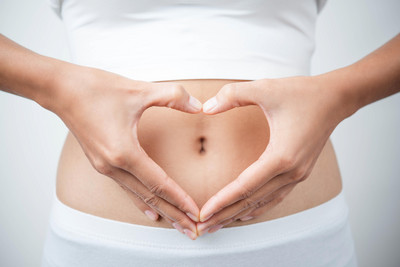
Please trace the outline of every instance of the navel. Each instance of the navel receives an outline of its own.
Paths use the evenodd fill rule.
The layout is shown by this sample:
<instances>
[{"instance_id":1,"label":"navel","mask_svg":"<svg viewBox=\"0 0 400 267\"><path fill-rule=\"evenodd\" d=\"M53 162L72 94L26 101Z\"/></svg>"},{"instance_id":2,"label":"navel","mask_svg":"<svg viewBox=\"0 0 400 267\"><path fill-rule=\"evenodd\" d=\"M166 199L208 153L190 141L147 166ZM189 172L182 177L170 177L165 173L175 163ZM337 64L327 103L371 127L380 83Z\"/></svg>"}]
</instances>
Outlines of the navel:
<instances>
[{"instance_id":1,"label":"navel","mask_svg":"<svg viewBox=\"0 0 400 267\"><path fill-rule=\"evenodd\" d=\"M200 144L199 154L204 154L206 152L205 148L205 144L206 138L204 136L200 136L198 140Z\"/></svg>"}]
</instances>

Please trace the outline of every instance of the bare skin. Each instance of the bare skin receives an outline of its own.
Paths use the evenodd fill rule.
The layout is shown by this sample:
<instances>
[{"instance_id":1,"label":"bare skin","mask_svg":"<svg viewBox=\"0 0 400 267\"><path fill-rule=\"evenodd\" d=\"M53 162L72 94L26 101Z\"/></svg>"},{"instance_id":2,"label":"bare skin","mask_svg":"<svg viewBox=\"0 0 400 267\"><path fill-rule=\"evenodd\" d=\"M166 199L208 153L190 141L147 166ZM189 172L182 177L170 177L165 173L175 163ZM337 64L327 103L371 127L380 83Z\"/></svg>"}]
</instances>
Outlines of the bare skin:
<instances>
[{"instance_id":1,"label":"bare skin","mask_svg":"<svg viewBox=\"0 0 400 267\"><path fill-rule=\"evenodd\" d=\"M237 83L224 86L216 96L204 103L203 112L207 114L217 114L238 107L256 104L261 107L270 125L270 136L269 145L257 161L240 174L235 180L216 194L201 208L200 217L201 222L196 225L200 234L209 229L220 228L237 219L262 215L278 203L299 183L307 179L312 171L323 147L334 129L341 121L350 116L362 107L378 100L396 93L400 91L400 33L380 48L359 61L349 66L316 76L306 77L290 77L279 79L265 79L244 83Z\"/></svg>"},{"instance_id":2,"label":"bare skin","mask_svg":"<svg viewBox=\"0 0 400 267\"><path fill-rule=\"evenodd\" d=\"M139 224L176 228L192 239L207 232L211 233L223 227L236 226L280 217L318 205L337 195L341 188L340 177L329 138L330 134L339 123L365 105L396 93L400 90L400 35L358 62L346 67L317 76L264 79L253 81L178 81L163 83L151 83L133 80L97 69L84 67L38 55L0 35L0 89L31 99L58 115L73 133L67 139L60 162L57 194L67 205L96 215ZM216 95L215 109L207 100ZM154 220L145 222L143 213ZM201 104L195 98L204 103L203 114Z\"/></svg>"},{"instance_id":3,"label":"bare skin","mask_svg":"<svg viewBox=\"0 0 400 267\"><path fill-rule=\"evenodd\" d=\"M247 106L216 115L190 114L160 107L148 108L141 117L138 129L140 143L147 153L160 166L191 196L198 206L202 207L209 198L237 177L243 170L256 161L268 144L269 130L267 120L258 106ZM96 173L72 134L68 134L59 163L57 183L57 194L62 202L76 209L99 216L125 222L150 226L172 228L171 224L162 217L155 221L151 221L138 209L120 186L106 176ZM297 187L276 207L256 218L246 221L237 220L225 227L244 225L274 219L307 209L327 201L339 193L341 189L341 180L332 144L328 142L309 178ZM189 93L202 101L216 94L224 84L234 82L227 80L184 80L182 81L172 81L181 83Z\"/></svg>"}]
</instances>

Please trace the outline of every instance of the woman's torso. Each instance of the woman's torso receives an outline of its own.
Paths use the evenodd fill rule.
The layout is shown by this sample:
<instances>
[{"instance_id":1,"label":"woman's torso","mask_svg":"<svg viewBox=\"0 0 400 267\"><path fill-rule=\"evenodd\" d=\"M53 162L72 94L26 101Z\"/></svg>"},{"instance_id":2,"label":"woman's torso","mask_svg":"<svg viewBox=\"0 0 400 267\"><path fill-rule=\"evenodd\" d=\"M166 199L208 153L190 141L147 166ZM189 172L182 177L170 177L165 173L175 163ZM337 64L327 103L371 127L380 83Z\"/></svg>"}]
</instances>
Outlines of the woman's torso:
<instances>
[{"instance_id":1,"label":"woman's torso","mask_svg":"<svg viewBox=\"0 0 400 267\"><path fill-rule=\"evenodd\" d=\"M149 156L167 172L194 200L200 208L214 194L237 177L240 173L260 156L267 146L269 138L269 127L264 114L258 106L253 105L234 109L217 115L190 114L162 107L152 107L146 110L140 120L138 128L139 141ZM73 135L69 133L63 148L59 163L56 192L61 201L71 207L84 212L106 218L135 224L173 228L164 218L154 222L148 219L133 203L123 188L111 179L97 172L92 166ZM341 179L332 143L328 140L318 159L312 172L306 180L298 184L282 202L258 218L243 222L237 221L225 227L244 225L273 219L295 213L310 208L327 201L338 194L342 189ZM200 79L202 80L182 80L170 81L182 84L189 93L203 102L215 95L224 84L232 82L241 82L237 80Z\"/></svg>"}]
</instances>

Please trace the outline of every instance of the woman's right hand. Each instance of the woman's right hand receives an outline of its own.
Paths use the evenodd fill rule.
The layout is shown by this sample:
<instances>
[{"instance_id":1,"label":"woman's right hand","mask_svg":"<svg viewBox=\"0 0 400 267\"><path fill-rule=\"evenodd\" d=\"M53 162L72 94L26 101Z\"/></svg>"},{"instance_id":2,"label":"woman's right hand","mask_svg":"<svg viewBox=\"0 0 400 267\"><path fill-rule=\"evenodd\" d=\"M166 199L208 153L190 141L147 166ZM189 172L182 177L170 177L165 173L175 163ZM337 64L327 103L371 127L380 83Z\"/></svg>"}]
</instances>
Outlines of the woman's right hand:
<instances>
[{"instance_id":1,"label":"woman's right hand","mask_svg":"<svg viewBox=\"0 0 400 267\"><path fill-rule=\"evenodd\" d=\"M172 224L178 230L193 239L197 237L195 224L198 220L199 209L193 199L158 165L149 157L140 145L137 133L137 126L142 113L151 106L163 106L189 113L197 113L201 111L202 107L201 103L187 92L182 85L173 83L155 83L132 80L119 75L98 69L74 65L68 65L58 76L54 77L57 94L53 99L43 106L54 112L60 117L76 138L93 167L99 172L111 178L123 187L138 208L153 220L157 220L159 214Z\"/></svg>"}]
</instances>

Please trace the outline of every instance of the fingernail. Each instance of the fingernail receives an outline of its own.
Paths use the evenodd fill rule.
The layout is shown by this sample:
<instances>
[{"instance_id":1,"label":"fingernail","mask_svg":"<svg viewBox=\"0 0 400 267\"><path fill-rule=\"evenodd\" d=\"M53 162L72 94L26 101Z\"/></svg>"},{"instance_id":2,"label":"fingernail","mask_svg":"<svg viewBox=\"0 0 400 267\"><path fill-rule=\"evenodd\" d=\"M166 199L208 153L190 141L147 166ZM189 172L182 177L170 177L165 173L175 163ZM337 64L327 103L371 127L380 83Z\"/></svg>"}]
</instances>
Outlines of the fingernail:
<instances>
[{"instance_id":1,"label":"fingernail","mask_svg":"<svg viewBox=\"0 0 400 267\"><path fill-rule=\"evenodd\" d=\"M192 96L190 96L189 101L190 105L196 109L197 110L201 110L202 107L202 103L197 99Z\"/></svg>"},{"instance_id":2,"label":"fingernail","mask_svg":"<svg viewBox=\"0 0 400 267\"><path fill-rule=\"evenodd\" d=\"M173 227L183 234L185 234L182 227L177 223L175 222L171 224L173 225Z\"/></svg>"},{"instance_id":3,"label":"fingernail","mask_svg":"<svg viewBox=\"0 0 400 267\"><path fill-rule=\"evenodd\" d=\"M206 232L207 234L210 228L207 228L202 231L198 230L199 236L201 236L205 234Z\"/></svg>"},{"instance_id":4,"label":"fingernail","mask_svg":"<svg viewBox=\"0 0 400 267\"><path fill-rule=\"evenodd\" d=\"M247 221L253 219L253 217L248 215L249 216L245 216L239 219L242 221Z\"/></svg>"},{"instance_id":5,"label":"fingernail","mask_svg":"<svg viewBox=\"0 0 400 267\"><path fill-rule=\"evenodd\" d=\"M223 227L223 225L216 225L212 227L208 230L208 233L213 233L217 231Z\"/></svg>"},{"instance_id":6,"label":"fingernail","mask_svg":"<svg viewBox=\"0 0 400 267\"><path fill-rule=\"evenodd\" d=\"M211 228L205 223L200 223L198 224L197 225L197 231L199 235L200 236L206 234L204 233L208 233L208 230Z\"/></svg>"},{"instance_id":7,"label":"fingernail","mask_svg":"<svg viewBox=\"0 0 400 267\"><path fill-rule=\"evenodd\" d=\"M200 218L200 221L203 222L207 221L209 219L214 215L212 214L211 214L205 218Z\"/></svg>"},{"instance_id":8,"label":"fingernail","mask_svg":"<svg viewBox=\"0 0 400 267\"><path fill-rule=\"evenodd\" d=\"M188 217L190 217L193 221L198 222L199 222L199 220L197 216L195 216L192 214L188 212L189 213L186 213Z\"/></svg>"},{"instance_id":9,"label":"fingernail","mask_svg":"<svg viewBox=\"0 0 400 267\"><path fill-rule=\"evenodd\" d=\"M202 224L203 223L199 223L198 225L197 223L197 230L199 234L199 235L203 235L204 233L208 232L209 228L206 223Z\"/></svg>"},{"instance_id":10,"label":"fingernail","mask_svg":"<svg viewBox=\"0 0 400 267\"><path fill-rule=\"evenodd\" d=\"M152 211L150 210L145 210L145 214L146 214L148 218L154 221L158 220L157 219L157 215Z\"/></svg>"},{"instance_id":11,"label":"fingernail","mask_svg":"<svg viewBox=\"0 0 400 267\"><path fill-rule=\"evenodd\" d=\"M208 112L209 112L216 107L217 103L216 97L212 97L212 98L206 101L203 105L203 111Z\"/></svg>"},{"instance_id":12,"label":"fingernail","mask_svg":"<svg viewBox=\"0 0 400 267\"><path fill-rule=\"evenodd\" d=\"M183 230L186 235L193 240L195 240L197 236L196 234L188 229L185 229Z\"/></svg>"}]
</instances>

